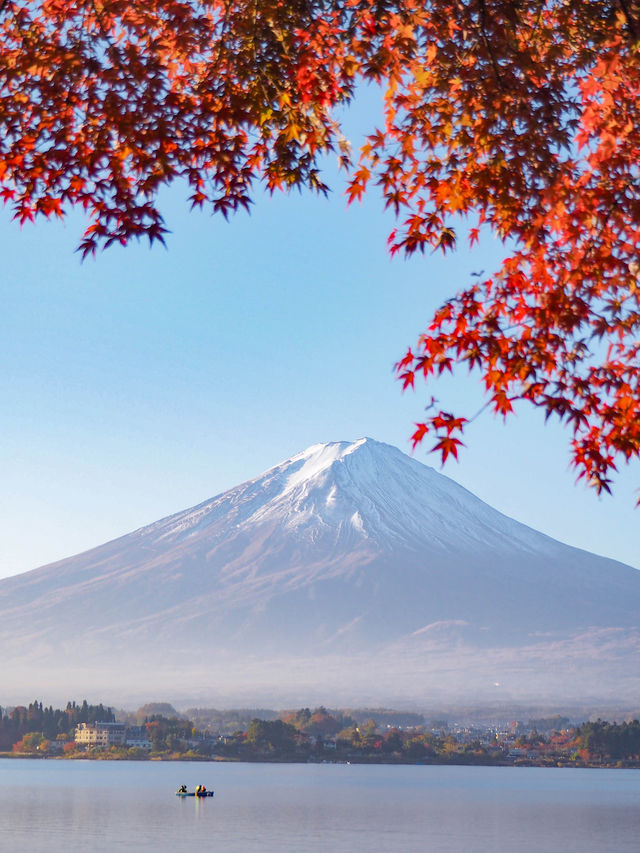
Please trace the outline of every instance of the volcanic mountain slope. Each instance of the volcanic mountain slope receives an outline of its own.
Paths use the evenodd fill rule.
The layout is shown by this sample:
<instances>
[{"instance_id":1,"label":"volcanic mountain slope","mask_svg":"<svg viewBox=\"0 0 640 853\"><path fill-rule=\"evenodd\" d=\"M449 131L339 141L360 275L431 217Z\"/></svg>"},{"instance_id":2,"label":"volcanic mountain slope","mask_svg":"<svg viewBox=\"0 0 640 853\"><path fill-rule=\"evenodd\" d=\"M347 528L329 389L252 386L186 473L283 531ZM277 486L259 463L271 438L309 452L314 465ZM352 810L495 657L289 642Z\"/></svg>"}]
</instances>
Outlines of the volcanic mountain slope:
<instances>
[{"instance_id":1,"label":"volcanic mountain slope","mask_svg":"<svg viewBox=\"0 0 640 853\"><path fill-rule=\"evenodd\" d=\"M82 680L114 690L134 682L148 689L176 689L271 698L318 686L328 694L353 689L381 699L439 691L483 690L505 683L510 693L570 691L592 696L616 691L623 697L640 686L639 652L640 571L558 543L495 511L454 482L389 446L366 438L356 442L316 445L230 491L85 553L0 582L0 654L14 664L11 677L37 685L49 673L82 687Z\"/></svg>"}]
</instances>

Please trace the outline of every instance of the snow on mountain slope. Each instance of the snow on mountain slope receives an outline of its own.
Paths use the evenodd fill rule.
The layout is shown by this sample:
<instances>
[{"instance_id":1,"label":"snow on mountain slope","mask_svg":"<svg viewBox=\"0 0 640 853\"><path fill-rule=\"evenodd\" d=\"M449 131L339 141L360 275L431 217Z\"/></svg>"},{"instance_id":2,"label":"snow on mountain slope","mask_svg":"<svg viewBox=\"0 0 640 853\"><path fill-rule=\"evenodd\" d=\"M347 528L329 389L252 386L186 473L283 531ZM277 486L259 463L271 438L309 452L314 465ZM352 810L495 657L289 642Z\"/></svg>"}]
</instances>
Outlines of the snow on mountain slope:
<instances>
[{"instance_id":1,"label":"snow on mountain slope","mask_svg":"<svg viewBox=\"0 0 640 853\"><path fill-rule=\"evenodd\" d=\"M481 660L527 660L533 672L576 656L576 635L583 654L619 674L624 671L635 685L640 674L630 653L636 653L640 602L640 571L561 544L497 512L457 484L392 447L369 439L313 446L223 494L80 555L0 582L0 653L36 668L82 649L82 658L94 674L132 660L145 661L148 678L184 671L184 654L198 642L216 649L216 659L227 661L219 681L242 669L254 679L268 670L267 661L289 660L287 671L300 673L301 661L324 659L326 672L345 673L348 660L360 659L358 672L368 671L363 660L385 661L397 691L400 660L418 672L426 657L465 680L464 662L479 672Z\"/></svg>"},{"instance_id":2,"label":"snow on mountain slope","mask_svg":"<svg viewBox=\"0 0 640 853\"><path fill-rule=\"evenodd\" d=\"M250 481L196 507L161 521L142 531L160 530L169 538L190 534L231 513L238 528L275 521L300 537L354 535L362 539L371 539L385 548L400 544L421 548L425 543L448 550L455 542L495 544L497 536L540 551L543 537L492 509L454 482L390 446L368 439L362 439L352 444L344 442L315 445ZM550 538L547 543L551 548L556 544Z\"/></svg>"}]
</instances>

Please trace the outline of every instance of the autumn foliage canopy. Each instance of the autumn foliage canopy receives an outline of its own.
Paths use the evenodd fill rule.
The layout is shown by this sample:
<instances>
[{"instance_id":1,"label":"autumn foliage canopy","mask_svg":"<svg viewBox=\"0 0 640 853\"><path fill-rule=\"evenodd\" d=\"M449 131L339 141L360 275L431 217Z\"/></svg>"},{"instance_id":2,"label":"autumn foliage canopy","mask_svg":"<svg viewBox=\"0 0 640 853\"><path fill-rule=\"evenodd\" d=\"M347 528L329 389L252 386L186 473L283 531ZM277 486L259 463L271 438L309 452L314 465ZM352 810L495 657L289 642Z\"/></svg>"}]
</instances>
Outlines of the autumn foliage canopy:
<instances>
[{"instance_id":1,"label":"autumn foliage canopy","mask_svg":"<svg viewBox=\"0 0 640 853\"><path fill-rule=\"evenodd\" d=\"M391 253L453 249L457 231L474 243L483 230L504 240L505 260L495 273L468 284L437 311L417 344L397 364L404 387L465 364L481 373L492 410L507 416L516 400L527 400L571 427L573 459L579 473L599 490L608 489L616 462L640 454L640 2L636 0L235 0L0 0L0 191L19 221L62 215L74 204L86 210L90 223L79 246L82 254L139 236L162 241L164 228L156 203L159 189L177 179L189 187L190 203L227 214L248 205L257 187L325 189L319 167L328 152L335 152L348 172L348 195L353 201L375 184L399 223L390 237ZM334 108L349 101L363 80L376 81L385 93L385 120L354 153L343 138ZM431 434L443 458L457 454L467 419L433 407L414 433L414 443Z\"/></svg>"}]
</instances>

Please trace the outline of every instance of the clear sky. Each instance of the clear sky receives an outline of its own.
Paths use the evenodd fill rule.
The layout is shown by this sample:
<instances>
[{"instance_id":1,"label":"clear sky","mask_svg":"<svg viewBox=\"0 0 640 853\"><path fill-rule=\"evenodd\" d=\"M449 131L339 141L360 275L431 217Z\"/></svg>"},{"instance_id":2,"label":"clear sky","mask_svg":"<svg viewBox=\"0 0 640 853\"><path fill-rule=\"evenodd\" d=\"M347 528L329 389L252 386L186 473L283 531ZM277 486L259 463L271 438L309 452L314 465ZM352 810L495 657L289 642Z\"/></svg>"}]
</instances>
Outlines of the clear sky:
<instances>
[{"instance_id":1,"label":"clear sky","mask_svg":"<svg viewBox=\"0 0 640 853\"><path fill-rule=\"evenodd\" d=\"M370 436L409 451L413 421L420 420L427 395L424 387L403 396L392 365L416 339L435 306L469 281L472 270L495 268L503 248L488 238L472 256L464 247L453 256L390 260L384 243L393 223L376 196L347 209L342 178L331 175L334 191L328 199L304 195L260 197L249 216L243 213L230 220L189 212L182 187L168 191L161 205L169 228L168 249L133 244L125 249L114 247L82 264L75 251L83 226L82 217L18 228L7 210L0 212L3 275L0 281L0 577L18 573L87 549L205 499L257 474L313 443ZM448 463L443 472L501 511L560 540L640 567L640 510L635 509L640 472L638 463L620 471L614 496L600 498L576 481L569 467L568 432L524 408L505 426L487 412L473 424L460 462ZM462 374L434 390L443 405L469 416L483 402L477 379ZM372 125L366 100L349 122L355 144L362 128ZM416 458L439 469L439 461L422 447Z\"/></svg>"}]
</instances>

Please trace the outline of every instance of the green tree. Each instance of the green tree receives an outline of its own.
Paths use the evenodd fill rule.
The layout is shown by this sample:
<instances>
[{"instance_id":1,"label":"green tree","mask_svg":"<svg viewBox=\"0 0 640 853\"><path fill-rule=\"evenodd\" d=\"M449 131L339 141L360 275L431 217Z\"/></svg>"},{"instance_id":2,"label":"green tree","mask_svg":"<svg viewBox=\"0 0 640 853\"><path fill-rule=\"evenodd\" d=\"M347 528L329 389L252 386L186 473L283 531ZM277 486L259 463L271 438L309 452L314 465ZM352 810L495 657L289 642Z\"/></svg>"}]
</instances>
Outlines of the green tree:
<instances>
[{"instance_id":1,"label":"green tree","mask_svg":"<svg viewBox=\"0 0 640 853\"><path fill-rule=\"evenodd\" d=\"M247 743L259 751L288 752L295 750L296 743L295 739L296 729L290 724L286 723L281 720L267 721L255 718L251 722L246 737Z\"/></svg>"}]
</instances>

